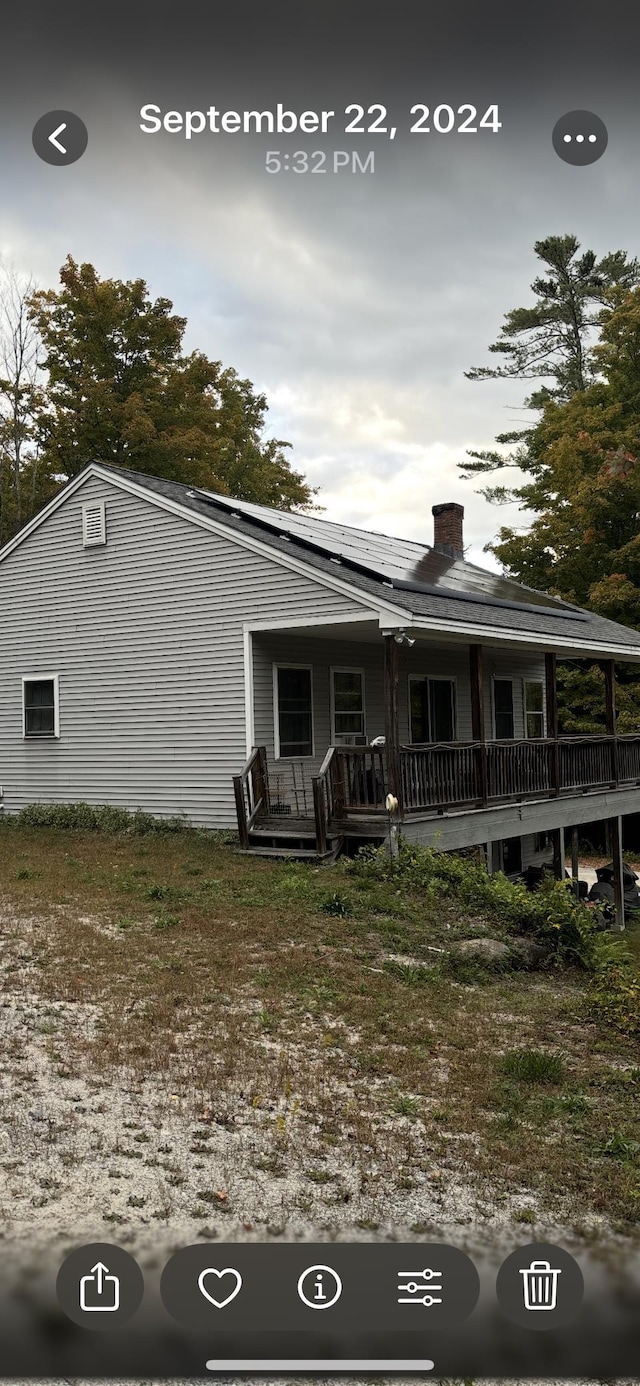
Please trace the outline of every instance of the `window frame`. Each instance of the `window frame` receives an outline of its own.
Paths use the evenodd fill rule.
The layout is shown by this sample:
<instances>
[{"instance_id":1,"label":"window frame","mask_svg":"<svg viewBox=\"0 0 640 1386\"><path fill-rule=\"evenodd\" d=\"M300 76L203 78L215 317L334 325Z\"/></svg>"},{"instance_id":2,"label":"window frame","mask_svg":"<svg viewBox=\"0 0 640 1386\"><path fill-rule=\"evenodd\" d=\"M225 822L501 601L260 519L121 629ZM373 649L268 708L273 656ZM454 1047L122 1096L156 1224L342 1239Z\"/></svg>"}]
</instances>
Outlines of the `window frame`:
<instances>
[{"instance_id":1,"label":"window frame","mask_svg":"<svg viewBox=\"0 0 640 1386\"><path fill-rule=\"evenodd\" d=\"M59 674L46 673L36 673L21 676L22 700L22 739L32 741L59 739L60 735L59 716ZM52 682L54 694L54 730L38 733L28 732L26 726L26 706L25 699L26 685L38 682Z\"/></svg>"},{"instance_id":2,"label":"window frame","mask_svg":"<svg viewBox=\"0 0 640 1386\"><path fill-rule=\"evenodd\" d=\"M349 666L330 666L329 672L330 680L330 725L331 745L336 745L336 735L343 735L366 736L367 719L365 685L365 667ZM345 673L356 674L360 675L362 712L362 731L357 733L337 733L335 723L335 690L334 677L335 673Z\"/></svg>"},{"instance_id":3,"label":"window frame","mask_svg":"<svg viewBox=\"0 0 640 1386\"><path fill-rule=\"evenodd\" d=\"M313 665L306 663L298 663L287 661L273 661L273 712L274 734L274 760L312 760L315 756L315 709ZM295 669L308 671L310 675L310 706L311 728L311 753L304 755L281 755L280 742L278 684L278 673L279 669Z\"/></svg>"},{"instance_id":4,"label":"window frame","mask_svg":"<svg viewBox=\"0 0 640 1386\"><path fill-rule=\"evenodd\" d=\"M431 709L430 696L428 700L428 711L430 740L426 743L413 743L412 738L411 691L411 683L416 682L446 682L452 685L453 695L452 721L453 731L452 743L458 741L458 680L456 675L438 674L426 674L413 672L408 674L408 704L407 711L409 744L439 744L431 736Z\"/></svg>"},{"instance_id":5,"label":"window frame","mask_svg":"<svg viewBox=\"0 0 640 1386\"><path fill-rule=\"evenodd\" d=\"M516 735L516 711L514 693L514 684L515 680L513 676L498 674L492 674L492 726L493 738L495 741L502 740L514 741L518 739ZM511 701L513 725L513 733L511 737L498 737L496 727L496 712L495 685L497 681L511 684Z\"/></svg>"},{"instance_id":6,"label":"window frame","mask_svg":"<svg viewBox=\"0 0 640 1386\"><path fill-rule=\"evenodd\" d=\"M523 676L522 684L524 736L526 740L546 739L547 735L546 700L546 695L545 682L543 678L528 678ZM542 710L529 710L527 706L527 684L535 684L540 686L542 690ZM542 717L542 729L540 737L529 737L527 727L527 718L530 711L533 715Z\"/></svg>"}]
</instances>

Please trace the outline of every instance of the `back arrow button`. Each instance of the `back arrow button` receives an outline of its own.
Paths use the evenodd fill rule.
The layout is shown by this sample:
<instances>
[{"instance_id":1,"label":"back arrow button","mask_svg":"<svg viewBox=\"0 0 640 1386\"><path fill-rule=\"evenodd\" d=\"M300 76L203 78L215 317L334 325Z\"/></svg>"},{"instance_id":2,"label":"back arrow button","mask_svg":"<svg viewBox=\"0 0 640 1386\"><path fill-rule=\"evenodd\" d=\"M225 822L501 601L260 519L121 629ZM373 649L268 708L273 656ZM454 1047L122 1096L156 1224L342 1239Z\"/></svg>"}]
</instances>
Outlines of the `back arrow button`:
<instances>
[{"instance_id":1,"label":"back arrow button","mask_svg":"<svg viewBox=\"0 0 640 1386\"><path fill-rule=\"evenodd\" d=\"M32 133L32 141L34 149L39 158L52 165L67 165L75 162L82 157L88 145L88 134L86 126L80 117L69 111L57 110L48 112L37 121ZM59 138L63 133L65 137L63 143Z\"/></svg>"},{"instance_id":2,"label":"back arrow button","mask_svg":"<svg viewBox=\"0 0 640 1386\"><path fill-rule=\"evenodd\" d=\"M62 122L55 131L48 136L49 142L56 147L56 148L61 154L66 155L68 150L58 141L57 136L61 134L67 127L66 122Z\"/></svg>"}]
</instances>

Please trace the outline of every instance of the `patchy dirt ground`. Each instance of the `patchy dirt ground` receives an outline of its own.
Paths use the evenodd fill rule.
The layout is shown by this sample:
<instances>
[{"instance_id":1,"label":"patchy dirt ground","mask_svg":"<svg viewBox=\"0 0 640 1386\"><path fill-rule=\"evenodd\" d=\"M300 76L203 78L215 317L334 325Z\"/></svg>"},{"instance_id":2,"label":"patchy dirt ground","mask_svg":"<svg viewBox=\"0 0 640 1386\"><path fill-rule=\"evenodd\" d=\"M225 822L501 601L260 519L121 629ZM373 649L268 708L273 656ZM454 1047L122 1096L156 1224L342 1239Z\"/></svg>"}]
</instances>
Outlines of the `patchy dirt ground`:
<instances>
[{"instance_id":1,"label":"patchy dirt ground","mask_svg":"<svg viewBox=\"0 0 640 1386\"><path fill-rule=\"evenodd\" d=\"M1 1023L3 1036L0 1083L3 1189L0 1215L7 1236L33 1244L34 1232L43 1238L88 1240L112 1230L118 1239L147 1227L150 1243L167 1235L180 1242L204 1235L230 1236L262 1227L271 1235L351 1227L367 1230L382 1224L427 1230L428 1225L508 1224L518 1210L531 1207L538 1195L527 1187L506 1197L465 1177L465 1167L453 1141L451 1158L432 1163L422 1128L416 1130L415 1114L389 1116L376 1135L376 1152L361 1143L362 1092L346 1073L332 1091L336 1101L352 1109L353 1126L327 1145L320 1122L309 1122L303 1106L305 1094L284 1077L285 1095L256 1092L255 1085L228 1085L204 1098L201 1088L192 1082L187 1046L171 1075L154 1072L147 1077L125 1064L116 1072L78 1072L72 1057L78 1046L101 1042L101 1006L41 997L35 989L34 947L48 926L43 918L20 917L4 908L0 923L4 937ZM297 1044L261 1038L268 1076L277 1078L295 1067ZM331 1083L323 1096L331 1101Z\"/></svg>"},{"instance_id":2,"label":"patchy dirt ground","mask_svg":"<svg viewBox=\"0 0 640 1386\"><path fill-rule=\"evenodd\" d=\"M488 934L487 922L445 900L424 900L390 882L357 880L340 864L330 870L246 859L204 834L134 838L5 826L0 831L0 1031L0 1215L12 1241L143 1235L151 1243L204 1236L328 1234L349 1228L364 1236L384 1226L425 1233L435 1228L577 1228L593 1237L611 1228L632 1233L640 1207L638 1046L586 1019L580 974L521 971L489 974L466 959L453 973L443 966L456 942ZM531 1083L505 1062L521 1049L538 1052L544 1071Z\"/></svg>"},{"instance_id":3,"label":"patchy dirt ground","mask_svg":"<svg viewBox=\"0 0 640 1386\"><path fill-rule=\"evenodd\" d=\"M391 885L357 883L342 866L326 870L242 860L229 847L193 834L155 841L48 831L0 831L0 1218L5 1246L59 1254L90 1239L119 1242L151 1267L178 1246L200 1239L440 1237L463 1244L473 1236L502 1247L522 1238L634 1239L640 1203L637 1045L589 1021L580 974L539 972L446 971L452 944L495 934L484 921L442 899L429 903ZM543 1081L527 1082L505 1061L524 1050L542 1055Z\"/></svg>"}]
</instances>

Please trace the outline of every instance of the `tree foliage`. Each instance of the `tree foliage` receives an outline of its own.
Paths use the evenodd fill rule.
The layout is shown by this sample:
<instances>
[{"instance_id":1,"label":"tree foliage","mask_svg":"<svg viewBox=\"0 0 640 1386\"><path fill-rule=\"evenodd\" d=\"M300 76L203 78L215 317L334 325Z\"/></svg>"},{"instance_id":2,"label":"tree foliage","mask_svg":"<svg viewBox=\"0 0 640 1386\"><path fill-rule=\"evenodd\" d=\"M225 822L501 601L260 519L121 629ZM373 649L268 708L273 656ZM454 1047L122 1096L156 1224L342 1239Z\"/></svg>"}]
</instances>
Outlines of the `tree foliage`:
<instances>
[{"instance_id":1,"label":"tree foliage","mask_svg":"<svg viewBox=\"0 0 640 1386\"><path fill-rule=\"evenodd\" d=\"M267 402L250 381L199 351L183 352L186 320L174 313L168 298L151 299L145 280L102 280L91 264L78 265L70 256L61 269L59 289L41 290L0 265L0 543L4 543L53 496L61 484L94 459L285 509L310 506L314 496L302 475L291 469L285 441L265 438Z\"/></svg>"},{"instance_id":2,"label":"tree foliage","mask_svg":"<svg viewBox=\"0 0 640 1386\"><path fill-rule=\"evenodd\" d=\"M530 441L530 476L520 489L521 503L536 516L526 534L511 527L502 527L492 550L513 575L534 587L550 589L609 618L640 628L640 288L617 292L601 315L601 336L593 354L600 376L565 402L547 400Z\"/></svg>"},{"instance_id":3,"label":"tree foliage","mask_svg":"<svg viewBox=\"0 0 640 1386\"><path fill-rule=\"evenodd\" d=\"M580 245L575 235L552 236L535 243L534 251L545 269L530 286L536 302L507 312L500 336L488 349L500 358L500 365L471 368L466 377L474 381L507 378L538 382L538 386L524 400L525 407L538 412L551 403L564 403L590 386L598 376L597 333L603 309L609 304L612 293L633 289L640 279L640 264L619 250L598 259L591 249L579 255ZM535 437L533 427L499 434L496 441L500 446L511 445L510 453L494 449L470 452L461 469L466 478L516 468L528 473L535 458ZM499 485L484 489L486 498L499 503L521 498L521 489Z\"/></svg>"},{"instance_id":4,"label":"tree foliage","mask_svg":"<svg viewBox=\"0 0 640 1386\"><path fill-rule=\"evenodd\" d=\"M35 293L31 299L32 317L42 343L43 367L47 374L47 399L38 424L43 467L49 477L69 478L94 459L284 508L309 505L313 496L303 477L291 469L281 440L264 440L266 397L255 392L250 381L198 351L184 354L182 347L187 320L175 314L167 298L150 299L145 281L102 280L91 264L78 265L70 256L60 271L61 288Z\"/></svg>"},{"instance_id":5,"label":"tree foliage","mask_svg":"<svg viewBox=\"0 0 640 1386\"><path fill-rule=\"evenodd\" d=\"M509 375L524 379L546 377L548 383L525 401L538 415L529 428L517 437L515 452L478 454L463 470L468 476L516 466L524 475L516 488L495 487L484 492L491 499L514 499L535 518L527 530L503 525L490 548L511 575L535 589L549 591L618 622L640 629L640 295L638 263L619 251L597 262L591 251L579 257L576 237L554 237L536 245L536 252L550 267L548 275L533 284L537 306L507 314L502 340L491 349L504 351L506 367L469 373L474 380ZM568 665L560 677L563 729L569 733L604 729L604 694L601 670ZM619 666L618 728L627 731L640 729L640 683L633 667Z\"/></svg>"}]
</instances>

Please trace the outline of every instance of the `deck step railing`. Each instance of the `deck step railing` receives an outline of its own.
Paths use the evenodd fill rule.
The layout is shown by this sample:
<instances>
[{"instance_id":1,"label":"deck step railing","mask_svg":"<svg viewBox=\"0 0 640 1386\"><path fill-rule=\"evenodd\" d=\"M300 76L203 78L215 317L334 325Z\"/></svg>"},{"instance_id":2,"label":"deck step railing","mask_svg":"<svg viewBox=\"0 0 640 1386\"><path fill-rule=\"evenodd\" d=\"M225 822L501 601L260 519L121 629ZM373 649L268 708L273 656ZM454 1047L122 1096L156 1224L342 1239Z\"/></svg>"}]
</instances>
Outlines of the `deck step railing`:
<instances>
[{"instance_id":1,"label":"deck step railing","mask_svg":"<svg viewBox=\"0 0 640 1386\"><path fill-rule=\"evenodd\" d=\"M240 775L233 777L234 792L239 835L241 847L247 848L249 844L249 835L251 828L258 819L267 815L269 807L268 768L266 748L262 746L253 748Z\"/></svg>"}]
</instances>

